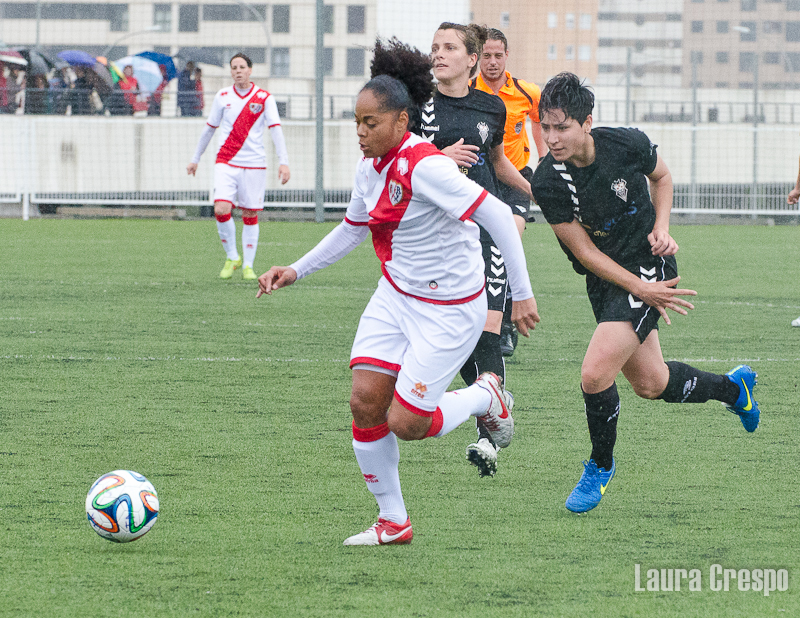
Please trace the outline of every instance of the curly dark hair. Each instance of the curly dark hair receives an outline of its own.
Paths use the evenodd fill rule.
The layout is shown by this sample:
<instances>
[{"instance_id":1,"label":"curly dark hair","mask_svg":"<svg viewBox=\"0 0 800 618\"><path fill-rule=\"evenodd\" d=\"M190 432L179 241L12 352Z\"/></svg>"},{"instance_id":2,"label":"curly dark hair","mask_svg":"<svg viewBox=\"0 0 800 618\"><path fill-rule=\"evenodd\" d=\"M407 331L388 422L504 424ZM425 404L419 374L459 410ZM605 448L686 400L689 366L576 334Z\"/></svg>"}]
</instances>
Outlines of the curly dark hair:
<instances>
[{"instance_id":1,"label":"curly dark hair","mask_svg":"<svg viewBox=\"0 0 800 618\"><path fill-rule=\"evenodd\" d=\"M539 104L539 114L541 119L549 111L562 110L567 118L572 118L582 124L592 112L594 104L594 94L588 87L583 84L575 74L568 72L562 72L549 80L542 91Z\"/></svg>"},{"instance_id":2,"label":"curly dark hair","mask_svg":"<svg viewBox=\"0 0 800 618\"><path fill-rule=\"evenodd\" d=\"M420 120L420 107L432 97L434 89L434 83L431 71L432 65L431 57L393 37L387 43L377 38L375 46L373 59L370 66L372 79L361 89L371 91L380 101L384 111L406 110L409 114L409 130L413 132L418 131Z\"/></svg>"}]
</instances>

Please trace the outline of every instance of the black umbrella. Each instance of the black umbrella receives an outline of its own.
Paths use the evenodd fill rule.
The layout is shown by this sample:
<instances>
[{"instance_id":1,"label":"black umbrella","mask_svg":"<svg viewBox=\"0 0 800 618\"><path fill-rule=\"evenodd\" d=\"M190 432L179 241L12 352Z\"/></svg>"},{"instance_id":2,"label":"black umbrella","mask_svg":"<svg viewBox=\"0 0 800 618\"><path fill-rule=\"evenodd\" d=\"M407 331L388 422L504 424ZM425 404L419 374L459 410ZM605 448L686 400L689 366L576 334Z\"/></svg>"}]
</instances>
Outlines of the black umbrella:
<instances>
[{"instance_id":1,"label":"black umbrella","mask_svg":"<svg viewBox=\"0 0 800 618\"><path fill-rule=\"evenodd\" d=\"M61 59L56 59L50 56L40 49L32 48L17 48L17 50L28 62L27 72L31 75L39 75L46 74L52 69L61 69L70 65Z\"/></svg>"}]
</instances>

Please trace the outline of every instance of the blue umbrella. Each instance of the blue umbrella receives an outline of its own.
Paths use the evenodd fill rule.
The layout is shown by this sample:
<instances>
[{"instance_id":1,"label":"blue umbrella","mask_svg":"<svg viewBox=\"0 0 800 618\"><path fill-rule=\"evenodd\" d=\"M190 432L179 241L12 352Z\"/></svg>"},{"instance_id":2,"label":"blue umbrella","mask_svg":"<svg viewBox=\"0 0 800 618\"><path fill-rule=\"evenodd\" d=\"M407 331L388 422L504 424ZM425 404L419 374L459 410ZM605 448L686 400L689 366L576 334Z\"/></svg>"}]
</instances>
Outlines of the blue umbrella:
<instances>
[{"instance_id":1,"label":"blue umbrella","mask_svg":"<svg viewBox=\"0 0 800 618\"><path fill-rule=\"evenodd\" d=\"M169 81L177 77L177 71L173 59L168 55L152 51L145 51L135 55L154 61L159 65L164 67L166 71L166 79Z\"/></svg>"},{"instance_id":2,"label":"blue umbrella","mask_svg":"<svg viewBox=\"0 0 800 618\"><path fill-rule=\"evenodd\" d=\"M68 63L72 66L81 66L94 67L97 62L96 58L86 52L79 50L66 50L57 54L58 58Z\"/></svg>"}]
</instances>

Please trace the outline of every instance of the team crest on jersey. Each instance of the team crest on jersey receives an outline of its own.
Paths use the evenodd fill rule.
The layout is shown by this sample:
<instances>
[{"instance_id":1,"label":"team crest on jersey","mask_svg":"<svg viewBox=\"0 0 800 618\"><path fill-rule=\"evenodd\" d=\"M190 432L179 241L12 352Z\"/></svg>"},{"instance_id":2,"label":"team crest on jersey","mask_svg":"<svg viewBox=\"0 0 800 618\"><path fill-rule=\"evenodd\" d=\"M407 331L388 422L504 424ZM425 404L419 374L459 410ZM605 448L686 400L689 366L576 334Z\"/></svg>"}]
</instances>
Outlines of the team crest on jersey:
<instances>
[{"instance_id":1,"label":"team crest on jersey","mask_svg":"<svg viewBox=\"0 0 800 618\"><path fill-rule=\"evenodd\" d=\"M397 205L403 198L403 189L401 184L393 180L391 180L388 185L388 196L390 201L393 206Z\"/></svg>"},{"instance_id":2,"label":"team crest on jersey","mask_svg":"<svg viewBox=\"0 0 800 618\"><path fill-rule=\"evenodd\" d=\"M488 125L484 122L477 123L477 128L483 144L488 139L489 133L489 129Z\"/></svg>"},{"instance_id":3,"label":"team crest on jersey","mask_svg":"<svg viewBox=\"0 0 800 618\"><path fill-rule=\"evenodd\" d=\"M518 135L521 133L523 126L523 121L517 122L514 128L515 133Z\"/></svg>"},{"instance_id":4,"label":"team crest on jersey","mask_svg":"<svg viewBox=\"0 0 800 618\"><path fill-rule=\"evenodd\" d=\"M249 105L249 109L251 113L256 114L260 113L263 109L263 104L257 103L252 103L252 101Z\"/></svg>"},{"instance_id":5,"label":"team crest on jersey","mask_svg":"<svg viewBox=\"0 0 800 618\"><path fill-rule=\"evenodd\" d=\"M397 169L400 175L405 175L408 171L408 160L405 158L399 158L397 162Z\"/></svg>"},{"instance_id":6,"label":"team crest on jersey","mask_svg":"<svg viewBox=\"0 0 800 618\"><path fill-rule=\"evenodd\" d=\"M628 188L627 190L627 183L625 179L617 179L612 183L611 188L616 194L620 198L627 203Z\"/></svg>"}]
</instances>

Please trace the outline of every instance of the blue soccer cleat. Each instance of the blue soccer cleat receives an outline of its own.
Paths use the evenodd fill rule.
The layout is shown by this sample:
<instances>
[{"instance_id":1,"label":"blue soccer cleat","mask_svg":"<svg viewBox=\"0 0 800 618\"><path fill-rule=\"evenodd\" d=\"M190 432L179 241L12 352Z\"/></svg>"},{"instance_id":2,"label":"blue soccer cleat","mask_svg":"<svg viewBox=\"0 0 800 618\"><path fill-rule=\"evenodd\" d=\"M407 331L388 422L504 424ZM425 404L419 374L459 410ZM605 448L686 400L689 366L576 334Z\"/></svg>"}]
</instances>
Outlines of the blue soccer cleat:
<instances>
[{"instance_id":1,"label":"blue soccer cleat","mask_svg":"<svg viewBox=\"0 0 800 618\"><path fill-rule=\"evenodd\" d=\"M600 502L610 481L615 473L615 461L612 457L612 467L610 471L598 467L593 459L583 462L584 470L578 483L567 499L565 505L568 510L577 513L583 513L596 507Z\"/></svg>"},{"instance_id":2,"label":"blue soccer cleat","mask_svg":"<svg viewBox=\"0 0 800 618\"><path fill-rule=\"evenodd\" d=\"M729 411L739 416L744 427L749 432L754 432L759 425L760 415L760 410L753 396L753 390L757 382L757 374L749 365L739 365L726 374L729 379L740 387L740 395L734 405L726 405Z\"/></svg>"}]
</instances>

